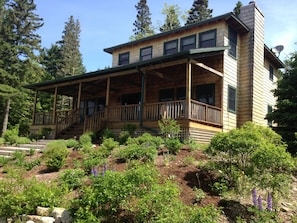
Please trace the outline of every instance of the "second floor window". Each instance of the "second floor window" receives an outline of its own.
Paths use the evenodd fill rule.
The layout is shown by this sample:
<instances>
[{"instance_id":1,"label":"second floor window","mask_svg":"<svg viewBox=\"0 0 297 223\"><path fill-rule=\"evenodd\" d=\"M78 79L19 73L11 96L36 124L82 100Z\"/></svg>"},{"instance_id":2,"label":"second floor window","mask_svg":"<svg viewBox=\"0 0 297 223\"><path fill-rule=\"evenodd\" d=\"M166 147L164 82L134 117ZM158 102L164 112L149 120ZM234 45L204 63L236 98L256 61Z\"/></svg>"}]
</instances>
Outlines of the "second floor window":
<instances>
[{"instance_id":1,"label":"second floor window","mask_svg":"<svg viewBox=\"0 0 297 223\"><path fill-rule=\"evenodd\" d=\"M273 81L274 71L273 67L270 65L269 68L269 78L272 82Z\"/></svg>"},{"instance_id":2,"label":"second floor window","mask_svg":"<svg viewBox=\"0 0 297 223\"><path fill-rule=\"evenodd\" d=\"M152 47L150 47L152 46L140 49L140 61L144 61L152 58Z\"/></svg>"},{"instance_id":3,"label":"second floor window","mask_svg":"<svg viewBox=\"0 0 297 223\"><path fill-rule=\"evenodd\" d=\"M178 51L178 40L173 40L171 41L165 42L164 45L164 55L169 55L175 53L179 52Z\"/></svg>"},{"instance_id":4,"label":"second floor window","mask_svg":"<svg viewBox=\"0 0 297 223\"><path fill-rule=\"evenodd\" d=\"M196 35L192 35L192 36L185 37L181 39L181 51L187 51L185 50L195 49L196 47Z\"/></svg>"},{"instance_id":5,"label":"second floor window","mask_svg":"<svg viewBox=\"0 0 297 223\"><path fill-rule=\"evenodd\" d=\"M124 65L129 64L129 52L125 52L127 53L123 53L119 54L119 58L118 65Z\"/></svg>"},{"instance_id":6,"label":"second floor window","mask_svg":"<svg viewBox=\"0 0 297 223\"><path fill-rule=\"evenodd\" d=\"M231 48L229 50L229 54L234 57L236 58L237 48L237 32L233 30L233 29L229 27L228 33L229 39L229 45Z\"/></svg>"},{"instance_id":7,"label":"second floor window","mask_svg":"<svg viewBox=\"0 0 297 223\"><path fill-rule=\"evenodd\" d=\"M204 33L199 33L199 48L211 47L215 47L216 45L216 30L209 30L211 31L202 32Z\"/></svg>"}]
</instances>

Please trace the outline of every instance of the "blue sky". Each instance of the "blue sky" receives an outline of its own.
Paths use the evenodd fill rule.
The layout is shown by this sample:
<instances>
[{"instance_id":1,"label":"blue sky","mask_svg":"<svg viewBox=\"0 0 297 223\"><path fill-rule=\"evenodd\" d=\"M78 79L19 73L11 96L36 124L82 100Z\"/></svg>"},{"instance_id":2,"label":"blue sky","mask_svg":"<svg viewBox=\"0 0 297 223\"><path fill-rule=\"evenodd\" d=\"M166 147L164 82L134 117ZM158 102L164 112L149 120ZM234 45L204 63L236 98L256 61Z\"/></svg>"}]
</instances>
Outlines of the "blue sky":
<instances>
[{"instance_id":1,"label":"blue sky","mask_svg":"<svg viewBox=\"0 0 297 223\"><path fill-rule=\"evenodd\" d=\"M103 69L107 66L111 66L111 55L103 51L103 49L123 43L128 42L131 35L133 35L133 22L135 21L137 13L135 7L139 0L61 0L34 0L37 7L36 13L44 20L44 25L38 32L42 38L42 46L48 48L57 41L61 39L65 24L71 15L80 22L81 29L80 44L80 51L83 57L83 62L88 72ZM297 49L296 41L297 43L297 19L295 12L297 5L297 1L291 0L259 0L255 2L264 14L265 18L265 43L270 47L278 45L284 45L284 50L280 56L282 60ZM169 5L175 4L179 6L182 12L190 9L194 0L146 0L150 9L153 25L156 26L164 21L164 17L161 13L165 3ZM229 0L225 1L219 0L209 0L209 8L213 9L213 16L217 16L232 11L238 0ZM241 0L244 6L248 4L251 0Z\"/></svg>"}]
</instances>

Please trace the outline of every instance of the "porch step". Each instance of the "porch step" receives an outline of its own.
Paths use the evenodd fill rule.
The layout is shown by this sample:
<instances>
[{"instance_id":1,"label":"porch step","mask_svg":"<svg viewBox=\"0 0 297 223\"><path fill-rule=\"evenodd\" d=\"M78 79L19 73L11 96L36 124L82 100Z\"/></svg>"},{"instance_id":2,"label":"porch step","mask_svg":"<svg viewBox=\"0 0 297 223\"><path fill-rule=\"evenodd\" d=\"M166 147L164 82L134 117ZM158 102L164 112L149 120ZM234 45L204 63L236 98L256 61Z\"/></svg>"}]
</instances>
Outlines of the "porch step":
<instances>
[{"instance_id":1,"label":"porch step","mask_svg":"<svg viewBox=\"0 0 297 223\"><path fill-rule=\"evenodd\" d=\"M60 139L66 139L75 138L79 138L83 133L84 124L82 123L77 123L64 130L59 134L57 138Z\"/></svg>"}]
</instances>

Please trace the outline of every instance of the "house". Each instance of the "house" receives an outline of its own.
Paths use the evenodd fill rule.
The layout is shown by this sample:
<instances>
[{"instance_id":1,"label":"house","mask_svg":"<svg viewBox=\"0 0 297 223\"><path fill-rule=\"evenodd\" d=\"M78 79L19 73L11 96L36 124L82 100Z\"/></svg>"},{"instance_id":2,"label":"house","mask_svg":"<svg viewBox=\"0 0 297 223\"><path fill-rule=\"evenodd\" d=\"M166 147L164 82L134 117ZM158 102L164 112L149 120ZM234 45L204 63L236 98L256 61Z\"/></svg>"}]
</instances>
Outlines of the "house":
<instances>
[{"instance_id":1,"label":"house","mask_svg":"<svg viewBox=\"0 0 297 223\"><path fill-rule=\"evenodd\" d=\"M125 125L132 124L137 126L137 133L158 130L158 121L163 117L175 118L182 128L182 137L190 137L202 142L208 142L215 133L239 127L246 121L251 121L264 125L270 125L265 118L266 113L275 105L275 99L271 91L277 86L273 83L278 79L278 69L283 68L283 64L275 54L264 43L264 15L253 1L247 5L242 7L239 17L229 13L163 33L104 49L104 51L112 55L112 68L69 77L27 85L26 87L36 92L34 113L31 131L36 133L42 128L52 128L52 137L62 137L70 128L78 130L78 135L89 130L96 131L107 128L118 134ZM53 111L49 112L37 112L36 105L40 92L48 92L54 96ZM60 111L57 101L60 95L72 98L72 106L70 110Z\"/></svg>"}]
</instances>

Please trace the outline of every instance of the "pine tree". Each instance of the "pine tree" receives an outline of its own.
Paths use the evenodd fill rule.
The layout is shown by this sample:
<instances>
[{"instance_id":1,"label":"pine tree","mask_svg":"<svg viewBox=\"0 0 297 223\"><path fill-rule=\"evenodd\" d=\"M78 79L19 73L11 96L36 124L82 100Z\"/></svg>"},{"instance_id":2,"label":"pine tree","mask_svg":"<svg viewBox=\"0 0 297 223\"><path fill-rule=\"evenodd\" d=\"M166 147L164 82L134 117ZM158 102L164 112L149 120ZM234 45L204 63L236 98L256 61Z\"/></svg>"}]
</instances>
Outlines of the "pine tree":
<instances>
[{"instance_id":1,"label":"pine tree","mask_svg":"<svg viewBox=\"0 0 297 223\"><path fill-rule=\"evenodd\" d=\"M197 22L202 21L207 19L212 18L212 12L213 10L208 8L208 0L194 0L192 7L189 12L189 13L186 24L187 25Z\"/></svg>"},{"instance_id":2,"label":"pine tree","mask_svg":"<svg viewBox=\"0 0 297 223\"><path fill-rule=\"evenodd\" d=\"M243 5L241 1L238 1L234 9L233 8L233 13L238 17L240 13L240 9Z\"/></svg>"},{"instance_id":3,"label":"pine tree","mask_svg":"<svg viewBox=\"0 0 297 223\"><path fill-rule=\"evenodd\" d=\"M0 106L1 120L4 131L7 127L7 125L21 124L31 119L31 113L32 105L28 105L27 99L31 96L28 91L22 88L22 85L32 81L34 82L40 80L40 75L42 75L42 71L39 66L37 61L39 56L35 54L40 48L41 37L35 33L43 24L42 19L34 13L36 6L33 0L16 0L12 1L1 0L0 3L1 10L0 19L0 83L14 89L18 93L13 97L4 96L0 97L1 102ZM8 121L8 114L9 116L9 124Z\"/></svg>"},{"instance_id":4,"label":"pine tree","mask_svg":"<svg viewBox=\"0 0 297 223\"><path fill-rule=\"evenodd\" d=\"M180 9L178 5L170 5L168 6L165 2L164 9L162 10L162 14L166 16L165 22L160 28L160 32L164 32L168 31L181 27L179 19L180 13L181 15Z\"/></svg>"},{"instance_id":5,"label":"pine tree","mask_svg":"<svg viewBox=\"0 0 297 223\"><path fill-rule=\"evenodd\" d=\"M286 62L287 66L285 73L283 73L281 78L278 81L276 90L274 90L274 95L277 99L276 106L275 110L268 114L266 118L270 121L273 121L279 125L275 129L284 139L288 145L288 149L292 152L297 153L296 145L297 147L295 135L297 131L297 87L296 89L297 83L297 51L291 55L290 59Z\"/></svg>"},{"instance_id":6,"label":"pine tree","mask_svg":"<svg viewBox=\"0 0 297 223\"><path fill-rule=\"evenodd\" d=\"M63 63L59 64L59 69L57 73L57 77L63 77L76 75L85 73L85 68L82 61L82 56L79 49L80 45L80 24L78 20L74 20L73 16L70 16L69 21L65 23L65 26L62 37L62 40L57 43L60 44L61 48L62 62Z\"/></svg>"},{"instance_id":7,"label":"pine tree","mask_svg":"<svg viewBox=\"0 0 297 223\"><path fill-rule=\"evenodd\" d=\"M137 5L135 5L136 10L137 8L137 18L135 22L132 24L136 27L133 29L134 35L130 39L134 40L143 38L144 37L149 36L154 34L154 32L152 28L151 15L149 8L149 7L146 0L140 0Z\"/></svg>"}]
</instances>

